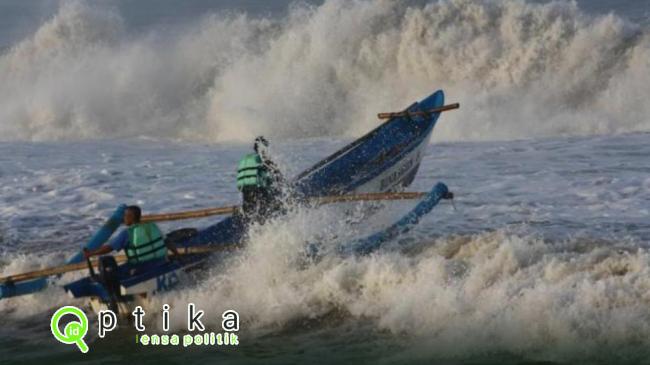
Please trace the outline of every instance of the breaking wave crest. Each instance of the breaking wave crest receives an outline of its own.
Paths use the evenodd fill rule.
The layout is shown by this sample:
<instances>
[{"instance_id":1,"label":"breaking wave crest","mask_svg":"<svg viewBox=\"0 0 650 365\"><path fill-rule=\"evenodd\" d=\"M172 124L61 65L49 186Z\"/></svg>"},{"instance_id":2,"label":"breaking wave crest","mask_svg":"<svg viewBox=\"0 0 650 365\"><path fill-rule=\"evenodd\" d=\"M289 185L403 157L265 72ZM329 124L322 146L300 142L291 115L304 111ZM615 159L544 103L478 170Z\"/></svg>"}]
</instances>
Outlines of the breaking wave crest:
<instances>
[{"instance_id":1,"label":"breaking wave crest","mask_svg":"<svg viewBox=\"0 0 650 365\"><path fill-rule=\"evenodd\" d=\"M603 241L574 238L553 242L514 229L504 229L470 235L451 235L431 238L415 233L370 255L359 257L343 257L331 254L316 262L305 260L305 242L321 239L331 244L347 242L357 234L329 210L313 212L303 212L269 226L253 227L250 241L242 251L229 254L226 260L215 262L209 275L197 285L153 297L153 302L147 309L147 326L160 327L159 310L164 302L172 307L172 328L182 329L185 325L187 303L194 303L209 314L204 317L205 324L218 329L223 310L236 309L240 314L247 336L257 336L289 330L302 321L339 318L369 322L378 330L405 336L440 356L451 357L487 352L536 353L546 359L600 355L604 349L616 349L617 357L629 349L647 348L650 344L650 252L647 247L631 241ZM86 274L79 272L59 279L43 293L0 301L0 311L10 323L49 314L52 308L72 302L62 291L60 285ZM56 253L47 255L2 255L1 275L62 263L66 255ZM83 301L77 300L73 304L84 305Z\"/></svg>"},{"instance_id":2,"label":"breaking wave crest","mask_svg":"<svg viewBox=\"0 0 650 365\"><path fill-rule=\"evenodd\" d=\"M379 330L420 339L439 354L447 356L464 356L468 350L474 353L501 351L516 353L544 353L550 357L593 354L606 347L624 351L627 345L647 347L650 333L650 298L647 294L650 283L650 252L629 243L573 239L562 242L551 243L530 235L503 230L467 236L454 236L421 241L404 250L384 250L368 256L353 258L332 257L311 265L299 265L303 237L285 233L291 228L274 225L273 229L257 233L244 253L215 270L213 275L202 286L158 298L154 308L168 302L179 311L174 315L182 327L186 303L193 302L215 314L234 307L242 315L243 327L254 333L283 330L305 320L339 316L373 322ZM215 315L213 325L218 325L221 318Z\"/></svg>"},{"instance_id":3,"label":"breaking wave crest","mask_svg":"<svg viewBox=\"0 0 650 365\"><path fill-rule=\"evenodd\" d=\"M137 135L190 140L244 140L261 133L280 138L320 136L356 136L377 124L375 113L401 108L439 88L444 88L450 101L461 101L462 109L445 116L436 137L449 140L504 139L583 134L618 133L650 130L649 105L645 100L650 91L650 34L644 29L614 15L593 16L583 13L575 3L530 4L522 1L493 1L447 0L418 7L402 1L327 1L321 6L295 5L281 18L250 17L245 14L210 14L173 32L156 31L130 35L117 11L78 2L64 2L55 16L45 22L33 35L0 54L0 140L46 140L125 137Z\"/></svg>"}]
</instances>

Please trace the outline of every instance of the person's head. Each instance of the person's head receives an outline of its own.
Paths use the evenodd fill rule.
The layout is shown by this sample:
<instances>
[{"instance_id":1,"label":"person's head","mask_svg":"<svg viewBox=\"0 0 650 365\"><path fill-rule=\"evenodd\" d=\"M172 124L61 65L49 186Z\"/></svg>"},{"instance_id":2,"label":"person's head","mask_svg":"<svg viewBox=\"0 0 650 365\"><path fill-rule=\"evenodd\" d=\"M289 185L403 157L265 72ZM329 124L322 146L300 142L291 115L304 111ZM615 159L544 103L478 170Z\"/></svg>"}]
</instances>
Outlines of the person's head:
<instances>
[{"instance_id":1,"label":"person's head","mask_svg":"<svg viewBox=\"0 0 650 365\"><path fill-rule=\"evenodd\" d=\"M258 136L255 140L254 145L255 146L253 146L256 153L259 153L261 148L265 148L269 146L269 143L264 136Z\"/></svg>"},{"instance_id":2,"label":"person's head","mask_svg":"<svg viewBox=\"0 0 650 365\"><path fill-rule=\"evenodd\" d=\"M127 207L124 214L124 223L127 227L128 226L139 223L141 218L141 211L140 207L133 205Z\"/></svg>"}]
</instances>

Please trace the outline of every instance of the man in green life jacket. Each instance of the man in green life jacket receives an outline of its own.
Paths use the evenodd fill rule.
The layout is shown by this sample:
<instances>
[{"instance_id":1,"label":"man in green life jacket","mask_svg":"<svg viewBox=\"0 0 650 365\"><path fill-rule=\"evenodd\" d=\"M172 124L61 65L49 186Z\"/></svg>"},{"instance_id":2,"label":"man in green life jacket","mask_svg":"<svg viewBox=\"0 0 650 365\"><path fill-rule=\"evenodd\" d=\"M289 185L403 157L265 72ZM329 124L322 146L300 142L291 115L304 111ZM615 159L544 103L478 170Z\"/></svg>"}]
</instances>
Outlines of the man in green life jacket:
<instances>
[{"instance_id":1,"label":"man in green life jacket","mask_svg":"<svg viewBox=\"0 0 650 365\"><path fill-rule=\"evenodd\" d=\"M127 263L131 265L138 265L162 260L166 259L168 247L178 257L178 251L174 245L165 243L164 237L157 225L152 222L140 223L141 213L141 209L137 206L130 206L126 208L124 215L124 223L127 227L110 242L94 250L84 249L84 254L85 258L107 254L113 251L117 251L124 250L127 256Z\"/></svg>"},{"instance_id":2,"label":"man in green life jacket","mask_svg":"<svg viewBox=\"0 0 650 365\"><path fill-rule=\"evenodd\" d=\"M237 173L237 188L242 194L242 209L246 222L255 221L262 224L266 218L282 209L281 198L282 190L280 185L284 183L284 178L276 165L267 156L268 141L262 136L255 138L254 147L254 153L247 154L239 162Z\"/></svg>"}]
</instances>

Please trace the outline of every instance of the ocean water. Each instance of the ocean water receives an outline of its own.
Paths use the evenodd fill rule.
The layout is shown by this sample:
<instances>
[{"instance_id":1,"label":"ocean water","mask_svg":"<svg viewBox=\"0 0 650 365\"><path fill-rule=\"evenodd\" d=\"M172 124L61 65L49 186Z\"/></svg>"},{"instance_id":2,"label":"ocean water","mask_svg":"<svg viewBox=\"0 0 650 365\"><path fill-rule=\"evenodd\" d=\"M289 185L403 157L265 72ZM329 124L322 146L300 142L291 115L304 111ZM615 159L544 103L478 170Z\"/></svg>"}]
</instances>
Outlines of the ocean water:
<instances>
[{"instance_id":1,"label":"ocean water","mask_svg":"<svg viewBox=\"0 0 650 365\"><path fill-rule=\"evenodd\" d=\"M54 342L48 326L52 311L65 304L85 305L68 297L59 286L85 274L66 274L41 294L0 301L0 358L3 363L198 363L264 363L637 364L650 362L650 108L646 100L650 92L650 5L644 1L527 2L521 1L330 1L318 2L73 2L0 3L0 262L0 276L59 264L97 229L118 203L139 203L147 214L234 204L240 201L234 184L236 163L258 133L271 139L273 157L290 177L377 125L376 112L397 110L441 87L450 102L461 102L461 109L441 116L411 191L425 191L441 180L456 193L455 208L444 201L412 231L367 257L347 258L332 255L312 264L301 260L306 242L321 241L333 247L385 227L415 203L389 202L369 219L351 225L344 219L365 209L347 204L300 211L253 230L247 248L217 262L198 284L155 298L152 308L172 305L172 328L183 328L184 307L190 300L206 311L206 326L219 329L223 309L236 309L242 316L239 347L232 349L194 348L190 350L146 348L134 344L135 331L127 326L100 340L91 328L91 353L82 357L73 347ZM162 224L163 229L208 225L220 218ZM161 316L152 314L145 324L159 329Z\"/></svg>"}]
</instances>

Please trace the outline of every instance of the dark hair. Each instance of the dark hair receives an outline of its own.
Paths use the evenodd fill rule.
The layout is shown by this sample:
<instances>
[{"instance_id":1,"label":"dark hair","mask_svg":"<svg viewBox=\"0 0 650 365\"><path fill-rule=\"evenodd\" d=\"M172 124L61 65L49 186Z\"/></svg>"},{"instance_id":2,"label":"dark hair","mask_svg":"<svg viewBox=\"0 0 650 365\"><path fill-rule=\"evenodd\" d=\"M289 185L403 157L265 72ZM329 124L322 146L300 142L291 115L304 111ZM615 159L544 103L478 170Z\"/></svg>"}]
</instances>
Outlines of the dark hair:
<instances>
[{"instance_id":1,"label":"dark hair","mask_svg":"<svg viewBox=\"0 0 650 365\"><path fill-rule=\"evenodd\" d=\"M137 222L139 222L141 218L141 209L140 207L135 205L131 205L126 208L126 209L134 213L136 223Z\"/></svg>"},{"instance_id":2,"label":"dark hair","mask_svg":"<svg viewBox=\"0 0 650 365\"><path fill-rule=\"evenodd\" d=\"M258 149L260 144L265 146L268 147L269 143L264 136L259 136L255 139L254 144L254 148L255 152L259 152Z\"/></svg>"}]
</instances>

